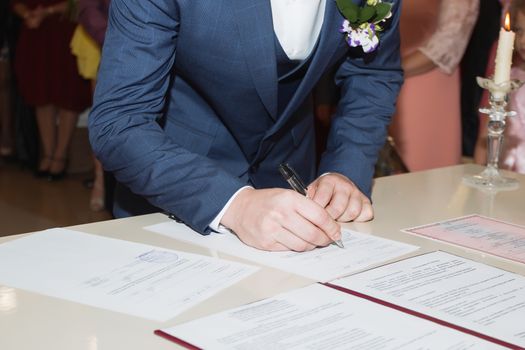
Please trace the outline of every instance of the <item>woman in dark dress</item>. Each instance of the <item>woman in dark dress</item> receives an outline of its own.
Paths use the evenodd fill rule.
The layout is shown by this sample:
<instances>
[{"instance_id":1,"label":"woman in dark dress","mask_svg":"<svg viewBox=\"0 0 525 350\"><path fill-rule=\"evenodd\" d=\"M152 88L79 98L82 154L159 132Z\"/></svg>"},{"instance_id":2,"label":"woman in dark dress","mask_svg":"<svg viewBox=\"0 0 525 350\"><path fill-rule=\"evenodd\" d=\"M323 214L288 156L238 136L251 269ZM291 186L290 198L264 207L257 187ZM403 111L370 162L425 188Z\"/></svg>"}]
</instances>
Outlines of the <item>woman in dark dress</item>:
<instances>
[{"instance_id":1,"label":"woman in dark dress","mask_svg":"<svg viewBox=\"0 0 525 350\"><path fill-rule=\"evenodd\" d=\"M47 177L51 180L61 179L65 173L67 154L71 139L76 126L79 113L90 105L90 89L89 82L81 78L78 73L75 59L71 52L69 45L76 24L70 20L66 14L68 9L67 1L55 0L13 0L12 5L13 10L23 21L18 43L15 54L15 72L20 93L28 104L34 106L41 140L42 149L40 162L37 171L38 175Z\"/></svg>"},{"instance_id":2,"label":"woman in dark dress","mask_svg":"<svg viewBox=\"0 0 525 350\"><path fill-rule=\"evenodd\" d=\"M3 0L0 4L0 165L3 159L10 159L14 156L13 119L11 105L11 63L9 58L10 54L9 37L11 30L12 23L8 3Z\"/></svg>"}]
</instances>

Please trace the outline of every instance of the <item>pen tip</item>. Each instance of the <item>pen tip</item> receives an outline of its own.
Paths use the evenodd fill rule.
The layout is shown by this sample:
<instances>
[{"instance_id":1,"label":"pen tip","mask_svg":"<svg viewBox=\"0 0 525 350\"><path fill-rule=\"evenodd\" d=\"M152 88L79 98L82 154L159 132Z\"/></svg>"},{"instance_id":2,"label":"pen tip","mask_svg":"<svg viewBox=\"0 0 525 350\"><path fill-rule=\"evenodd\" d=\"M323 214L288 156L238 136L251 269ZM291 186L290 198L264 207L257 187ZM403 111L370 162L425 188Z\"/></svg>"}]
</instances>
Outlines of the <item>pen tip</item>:
<instances>
[{"instance_id":1,"label":"pen tip","mask_svg":"<svg viewBox=\"0 0 525 350\"><path fill-rule=\"evenodd\" d=\"M344 244L343 244L342 240L338 239L340 240L335 240L334 243L340 248L344 248Z\"/></svg>"}]
</instances>

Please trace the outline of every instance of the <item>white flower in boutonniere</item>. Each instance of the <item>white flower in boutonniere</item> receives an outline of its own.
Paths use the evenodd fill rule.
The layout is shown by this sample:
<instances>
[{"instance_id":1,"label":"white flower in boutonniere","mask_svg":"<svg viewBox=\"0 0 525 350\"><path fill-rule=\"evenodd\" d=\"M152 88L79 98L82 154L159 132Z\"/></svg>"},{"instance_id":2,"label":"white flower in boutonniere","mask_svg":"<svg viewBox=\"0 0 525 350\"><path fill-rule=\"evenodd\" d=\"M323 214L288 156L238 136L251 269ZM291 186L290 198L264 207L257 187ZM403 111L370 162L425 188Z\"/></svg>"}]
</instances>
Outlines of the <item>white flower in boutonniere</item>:
<instances>
[{"instance_id":1,"label":"white flower in boutonniere","mask_svg":"<svg viewBox=\"0 0 525 350\"><path fill-rule=\"evenodd\" d=\"M384 29L383 25L386 20L391 17L391 13L392 3L384 2L381 0L367 0L365 6L358 6L351 0L336 0L338 9L345 18L339 31L345 34L348 45L352 47L357 47L361 46L365 53L373 52L379 45L379 38L380 34Z\"/></svg>"}]
</instances>

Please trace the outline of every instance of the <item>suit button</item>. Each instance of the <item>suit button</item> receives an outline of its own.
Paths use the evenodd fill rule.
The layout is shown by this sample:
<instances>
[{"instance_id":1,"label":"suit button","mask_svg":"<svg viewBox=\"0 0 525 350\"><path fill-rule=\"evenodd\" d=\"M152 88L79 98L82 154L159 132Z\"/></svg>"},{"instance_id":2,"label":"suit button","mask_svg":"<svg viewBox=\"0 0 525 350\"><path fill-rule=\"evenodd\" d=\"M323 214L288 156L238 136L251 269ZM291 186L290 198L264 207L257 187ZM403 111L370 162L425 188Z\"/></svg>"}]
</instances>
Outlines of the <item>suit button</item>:
<instances>
[{"instance_id":1,"label":"suit button","mask_svg":"<svg viewBox=\"0 0 525 350\"><path fill-rule=\"evenodd\" d=\"M252 165L251 167L250 165L249 171L250 173L254 173L257 172L258 168L258 165Z\"/></svg>"}]
</instances>

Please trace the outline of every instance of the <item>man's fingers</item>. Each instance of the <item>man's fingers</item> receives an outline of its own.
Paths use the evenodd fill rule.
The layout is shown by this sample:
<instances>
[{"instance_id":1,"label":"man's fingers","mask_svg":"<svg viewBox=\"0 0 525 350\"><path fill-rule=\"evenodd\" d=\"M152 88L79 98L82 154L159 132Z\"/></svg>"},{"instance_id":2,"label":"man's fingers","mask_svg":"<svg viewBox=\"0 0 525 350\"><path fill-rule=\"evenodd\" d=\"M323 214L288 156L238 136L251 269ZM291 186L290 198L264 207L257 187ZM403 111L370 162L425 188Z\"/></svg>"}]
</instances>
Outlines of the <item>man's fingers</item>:
<instances>
[{"instance_id":1,"label":"man's fingers","mask_svg":"<svg viewBox=\"0 0 525 350\"><path fill-rule=\"evenodd\" d=\"M340 229L340 225L329 215L327 211L314 201L308 200L304 200L306 201L301 201L297 208L298 214L305 218L305 219L318 228L327 236L332 240L340 239L341 235Z\"/></svg>"},{"instance_id":2,"label":"man's fingers","mask_svg":"<svg viewBox=\"0 0 525 350\"><path fill-rule=\"evenodd\" d=\"M320 206L324 208L327 206L331 199L333 195L335 187L335 184L329 181L324 181L320 180L316 189L315 192L314 196L312 197L313 201L320 205Z\"/></svg>"},{"instance_id":3,"label":"man's fingers","mask_svg":"<svg viewBox=\"0 0 525 350\"><path fill-rule=\"evenodd\" d=\"M359 222L363 222L371 220L374 218L374 214L372 205L368 198L365 198L362 203L362 208L360 213L354 220L354 221Z\"/></svg>"},{"instance_id":4,"label":"man's fingers","mask_svg":"<svg viewBox=\"0 0 525 350\"><path fill-rule=\"evenodd\" d=\"M309 251L315 248L317 246L314 244L312 244L302 239L283 227L283 228L274 234L273 236L277 244L279 244L287 248L286 250L290 250L300 252L305 251ZM268 249L271 250L276 250L274 249Z\"/></svg>"},{"instance_id":5,"label":"man's fingers","mask_svg":"<svg viewBox=\"0 0 525 350\"><path fill-rule=\"evenodd\" d=\"M369 199L357 188L353 182L341 174L330 173L320 177L311 184L309 194L313 193L313 200L321 206L323 206L328 214L338 222L361 221L367 221L373 219L374 215L372 206Z\"/></svg>"},{"instance_id":6,"label":"man's fingers","mask_svg":"<svg viewBox=\"0 0 525 350\"><path fill-rule=\"evenodd\" d=\"M334 194L329 204L325 208L330 215L334 220L343 221L339 219L346 213L349 204L350 196L348 191L338 191L334 193Z\"/></svg>"},{"instance_id":7,"label":"man's fingers","mask_svg":"<svg viewBox=\"0 0 525 350\"><path fill-rule=\"evenodd\" d=\"M291 215L286 218L283 223L284 228L293 233L297 236L302 240L314 246L325 246L331 243L333 239L329 236L321 229L306 219L299 213L295 215Z\"/></svg>"},{"instance_id":8,"label":"man's fingers","mask_svg":"<svg viewBox=\"0 0 525 350\"><path fill-rule=\"evenodd\" d=\"M342 214L337 218L337 221L342 222L347 222L355 220L359 215L362 209L362 197L354 192L354 195L350 196L348 199L348 203L346 208Z\"/></svg>"}]
</instances>

